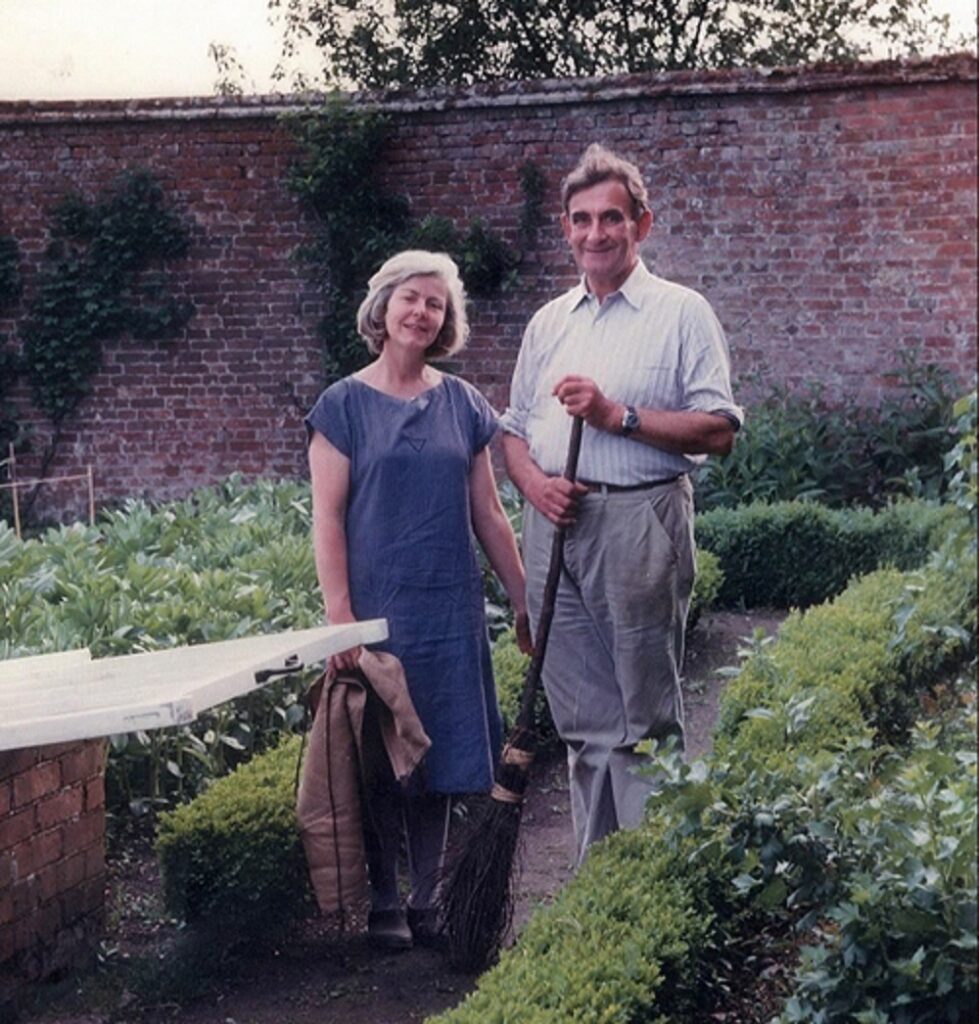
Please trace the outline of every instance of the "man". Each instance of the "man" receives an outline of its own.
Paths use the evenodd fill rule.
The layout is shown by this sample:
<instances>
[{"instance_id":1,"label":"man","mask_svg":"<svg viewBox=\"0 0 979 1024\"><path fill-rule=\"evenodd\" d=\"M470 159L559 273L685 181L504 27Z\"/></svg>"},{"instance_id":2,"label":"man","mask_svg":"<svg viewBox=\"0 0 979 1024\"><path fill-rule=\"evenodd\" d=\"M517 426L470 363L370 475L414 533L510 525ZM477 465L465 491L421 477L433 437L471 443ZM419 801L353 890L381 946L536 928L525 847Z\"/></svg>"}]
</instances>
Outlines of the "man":
<instances>
[{"instance_id":1,"label":"man","mask_svg":"<svg viewBox=\"0 0 979 1024\"><path fill-rule=\"evenodd\" d=\"M542 677L556 727L567 746L573 820L579 864L590 845L616 829L638 825L654 781L636 770L650 759L635 750L637 742L675 736L682 747L683 721L680 680L685 625L694 574L693 505L689 474L709 453L728 453L743 416L732 396L727 345L720 325L706 301L695 292L651 275L637 252L653 225L646 190L636 166L593 144L562 185L562 228L582 276L581 284L536 312L526 331L512 381L510 405L503 417L503 450L508 473L526 499L523 532L530 614L536 625L555 525L568 525L562 574ZM571 418L576 414L585 420L577 484L562 478Z\"/></svg>"}]
</instances>

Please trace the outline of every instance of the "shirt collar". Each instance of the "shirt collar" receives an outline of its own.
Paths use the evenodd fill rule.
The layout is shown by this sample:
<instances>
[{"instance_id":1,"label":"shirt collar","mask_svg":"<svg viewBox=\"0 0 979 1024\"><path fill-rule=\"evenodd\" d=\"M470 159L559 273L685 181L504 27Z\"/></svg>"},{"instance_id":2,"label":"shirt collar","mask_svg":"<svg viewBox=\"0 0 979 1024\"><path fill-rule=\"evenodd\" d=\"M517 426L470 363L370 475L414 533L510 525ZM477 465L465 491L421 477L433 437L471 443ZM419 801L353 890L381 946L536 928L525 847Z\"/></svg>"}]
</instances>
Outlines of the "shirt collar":
<instances>
[{"instance_id":1,"label":"shirt collar","mask_svg":"<svg viewBox=\"0 0 979 1024\"><path fill-rule=\"evenodd\" d=\"M640 257L635 266L618 290L610 294L609 298L620 294L626 302L635 309L641 308L642 302L642 293L651 275ZM585 277L583 274L580 281L571 291L571 307L574 312L585 302L590 300L593 296L587 286Z\"/></svg>"}]
</instances>

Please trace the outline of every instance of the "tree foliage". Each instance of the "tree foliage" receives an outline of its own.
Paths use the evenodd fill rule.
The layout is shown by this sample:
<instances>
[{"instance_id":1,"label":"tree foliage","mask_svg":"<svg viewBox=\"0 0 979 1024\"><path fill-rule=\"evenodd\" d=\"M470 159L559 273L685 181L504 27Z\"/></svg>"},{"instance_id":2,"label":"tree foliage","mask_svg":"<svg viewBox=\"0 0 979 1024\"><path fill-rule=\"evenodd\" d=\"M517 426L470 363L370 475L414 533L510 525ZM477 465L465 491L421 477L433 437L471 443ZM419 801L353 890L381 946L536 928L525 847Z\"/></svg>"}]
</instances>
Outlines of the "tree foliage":
<instances>
[{"instance_id":1,"label":"tree foliage","mask_svg":"<svg viewBox=\"0 0 979 1024\"><path fill-rule=\"evenodd\" d=\"M467 84L481 80L596 76L616 73L761 65L768 66L855 59L877 52L898 57L951 48L947 16L934 15L929 0L616 0L369 0L269 0L269 7L284 14L286 51L294 51L298 40L309 37L322 52L326 83L339 86L392 87Z\"/></svg>"}]
</instances>

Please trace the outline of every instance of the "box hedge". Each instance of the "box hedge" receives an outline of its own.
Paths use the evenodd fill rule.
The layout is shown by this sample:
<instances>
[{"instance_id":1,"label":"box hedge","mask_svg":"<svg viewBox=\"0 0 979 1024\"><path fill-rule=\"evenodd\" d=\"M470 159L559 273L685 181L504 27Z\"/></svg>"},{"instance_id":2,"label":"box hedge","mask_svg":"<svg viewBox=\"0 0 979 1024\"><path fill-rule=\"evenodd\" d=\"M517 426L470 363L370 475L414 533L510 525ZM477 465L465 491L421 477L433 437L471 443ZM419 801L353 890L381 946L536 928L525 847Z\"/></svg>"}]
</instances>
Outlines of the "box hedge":
<instances>
[{"instance_id":1,"label":"box hedge","mask_svg":"<svg viewBox=\"0 0 979 1024\"><path fill-rule=\"evenodd\" d=\"M156 846L162 872L165 901L170 912L192 924L223 934L229 943L260 935L267 935L307 912L313 905L307 867L295 819L295 783L301 738L292 737L216 782L194 800L160 817Z\"/></svg>"},{"instance_id":2,"label":"box hedge","mask_svg":"<svg viewBox=\"0 0 979 1024\"><path fill-rule=\"evenodd\" d=\"M703 946L712 926L712 911L704 896L708 888L700 874L684 866L691 850L670 851L661 848L654 828L615 833L601 846L601 855L590 857L573 883L563 889L552 904L536 912L524 931L518 945L504 952L498 966L482 977L479 988L461 1006L438 1017L441 1024L597 1024L628 1024L638 1021L690 1020L695 982L691 972L695 951Z\"/></svg>"},{"instance_id":3,"label":"box hedge","mask_svg":"<svg viewBox=\"0 0 979 1024\"><path fill-rule=\"evenodd\" d=\"M781 1021L856 1020L918 1024L938 1019L961 1020L974 999L975 898L975 767L974 750L944 759L953 774L923 774L925 764L874 747L872 737L895 729L923 688L947 678L975 656L975 575L969 562L904 574L885 569L855 584L829 606L794 616L775 643L761 640L722 700L721 734L710 760L688 767L674 753L661 762L672 774L643 827L600 844L554 905L536 914L519 940L462 1005L431 1020L443 1024L549 1024L576 1020L681 1022L709 1018L718 949L742 953L769 917L815 934ZM890 815L888 798L910 819L923 792L936 808L928 837L908 823L877 839ZM621 896L644 908L623 933ZM832 1016L833 1005L852 1007L853 1016ZM956 870L942 868L954 846ZM629 966L624 977L616 964L623 954ZM623 860L624 850L637 852L635 862Z\"/></svg>"},{"instance_id":4,"label":"box hedge","mask_svg":"<svg viewBox=\"0 0 979 1024\"><path fill-rule=\"evenodd\" d=\"M903 570L919 567L961 515L954 507L907 501L876 512L866 509L831 510L817 504L804 502L757 503L733 509L716 509L700 514L696 520L696 543L719 558L723 581L716 599L720 607L752 607L805 608L840 594L851 579L888 565Z\"/></svg>"}]
</instances>

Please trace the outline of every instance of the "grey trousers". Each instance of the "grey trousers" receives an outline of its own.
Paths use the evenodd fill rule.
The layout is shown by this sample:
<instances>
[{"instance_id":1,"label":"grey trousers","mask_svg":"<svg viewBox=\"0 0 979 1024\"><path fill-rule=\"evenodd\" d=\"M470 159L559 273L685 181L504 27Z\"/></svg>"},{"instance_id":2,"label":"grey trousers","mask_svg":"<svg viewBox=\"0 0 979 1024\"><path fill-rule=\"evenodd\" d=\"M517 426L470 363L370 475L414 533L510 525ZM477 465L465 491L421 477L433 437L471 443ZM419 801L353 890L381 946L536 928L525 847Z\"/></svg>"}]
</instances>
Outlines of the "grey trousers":
<instances>
[{"instance_id":1,"label":"grey trousers","mask_svg":"<svg viewBox=\"0 0 979 1024\"><path fill-rule=\"evenodd\" d=\"M562 575L543 670L543 681L555 726L567 746L572 814L579 865L591 844L620 827L635 827L640 821L655 780L634 770L650 760L634 750L637 741L675 736L683 746L683 713L680 683L685 627L694 575L693 504L691 482L686 477L650 490L587 494L580 501L577 523L566 534ZM528 578L528 605L536 629L554 529L548 520L527 504L524 515L522 543Z\"/></svg>"}]
</instances>

